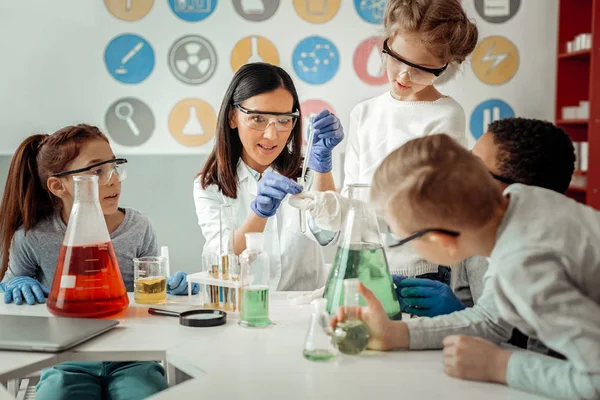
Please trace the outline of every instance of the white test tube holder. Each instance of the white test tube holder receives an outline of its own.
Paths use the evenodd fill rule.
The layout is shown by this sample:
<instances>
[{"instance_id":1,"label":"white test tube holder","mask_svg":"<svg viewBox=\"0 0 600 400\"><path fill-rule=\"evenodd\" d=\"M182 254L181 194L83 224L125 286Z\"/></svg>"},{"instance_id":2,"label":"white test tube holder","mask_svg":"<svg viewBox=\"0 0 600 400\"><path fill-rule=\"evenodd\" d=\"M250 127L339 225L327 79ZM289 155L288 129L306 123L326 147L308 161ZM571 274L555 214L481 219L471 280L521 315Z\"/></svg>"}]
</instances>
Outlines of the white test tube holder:
<instances>
[{"instance_id":1,"label":"white test tube holder","mask_svg":"<svg viewBox=\"0 0 600 400\"><path fill-rule=\"evenodd\" d=\"M200 304L196 304L204 307L208 306L228 312L233 313L239 313L240 309L241 291L242 283L238 280L228 280L214 277L207 271L187 275L188 285L188 300L190 304L194 304L194 299L192 296L192 283L198 283L200 286L200 290L199 294ZM217 308L214 303L210 301L209 287L211 286L219 288L218 293L220 293L222 287L231 289L236 293L233 310L229 307L227 307L227 303L220 301L220 296L217 296L218 304Z\"/></svg>"}]
</instances>

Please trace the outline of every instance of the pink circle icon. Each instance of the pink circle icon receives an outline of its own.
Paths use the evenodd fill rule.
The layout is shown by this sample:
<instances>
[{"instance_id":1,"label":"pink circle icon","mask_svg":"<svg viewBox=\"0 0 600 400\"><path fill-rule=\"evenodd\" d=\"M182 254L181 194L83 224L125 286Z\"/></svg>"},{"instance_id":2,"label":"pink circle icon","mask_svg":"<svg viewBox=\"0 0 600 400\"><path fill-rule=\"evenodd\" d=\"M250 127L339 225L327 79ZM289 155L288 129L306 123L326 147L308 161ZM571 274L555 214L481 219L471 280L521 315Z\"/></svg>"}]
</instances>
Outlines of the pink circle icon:
<instances>
[{"instance_id":1,"label":"pink circle icon","mask_svg":"<svg viewBox=\"0 0 600 400\"><path fill-rule=\"evenodd\" d=\"M381 62L381 52L383 48L383 38L375 36L367 39L360 43L354 52L353 61L354 69L358 77L366 84L375 86L384 84L388 82L387 76Z\"/></svg>"},{"instance_id":2,"label":"pink circle icon","mask_svg":"<svg viewBox=\"0 0 600 400\"><path fill-rule=\"evenodd\" d=\"M303 141L303 145L307 145L306 144L308 125L309 119L311 114L317 114L325 109L335 115L335 110L326 102L322 100L316 99L311 99L313 100L308 100L301 103L302 124L303 135L304 139Z\"/></svg>"}]
</instances>

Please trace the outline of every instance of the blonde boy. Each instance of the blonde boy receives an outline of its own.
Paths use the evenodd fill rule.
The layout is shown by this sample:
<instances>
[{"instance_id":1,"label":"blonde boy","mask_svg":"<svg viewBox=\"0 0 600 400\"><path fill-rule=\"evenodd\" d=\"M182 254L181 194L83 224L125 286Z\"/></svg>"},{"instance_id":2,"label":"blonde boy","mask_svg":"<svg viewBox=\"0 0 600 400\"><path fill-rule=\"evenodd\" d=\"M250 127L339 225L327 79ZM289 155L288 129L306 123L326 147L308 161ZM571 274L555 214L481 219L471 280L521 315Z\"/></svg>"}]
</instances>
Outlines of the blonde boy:
<instances>
[{"instance_id":1,"label":"blonde boy","mask_svg":"<svg viewBox=\"0 0 600 400\"><path fill-rule=\"evenodd\" d=\"M560 360L533 353L511 352L483 339L465 336L449 336L444 341L444 362L448 375L466 379L495 382L557 398L600 398L600 213L550 190L516 184L510 186L502 193L481 161L447 135L434 135L410 141L387 157L376 171L371 196L379 204L388 223L396 235L412 241L415 249L423 258L442 265L450 265L475 255L489 257L489 267L485 283L493 293L501 320L497 324L514 326L565 356L568 360ZM412 341L407 322L389 320L376 298L365 287L360 288L368 304L361 314L371 331L370 347L377 350L408 349ZM459 328L456 333L468 331L467 326ZM435 327L435 321L443 316L429 320Z\"/></svg>"}]
</instances>

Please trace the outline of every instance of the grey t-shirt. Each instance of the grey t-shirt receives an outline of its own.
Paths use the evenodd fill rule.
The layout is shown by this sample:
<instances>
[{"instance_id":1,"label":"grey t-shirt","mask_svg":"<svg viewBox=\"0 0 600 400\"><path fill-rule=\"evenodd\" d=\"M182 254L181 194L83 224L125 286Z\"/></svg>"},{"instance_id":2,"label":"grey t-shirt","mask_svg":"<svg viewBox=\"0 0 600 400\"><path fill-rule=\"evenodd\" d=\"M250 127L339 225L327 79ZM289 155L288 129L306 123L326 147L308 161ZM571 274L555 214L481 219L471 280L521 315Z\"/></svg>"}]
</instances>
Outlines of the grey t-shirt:
<instances>
[{"instance_id":1,"label":"grey t-shirt","mask_svg":"<svg viewBox=\"0 0 600 400\"><path fill-rule=\"evenodd\" d=\"M466 307L473 307L481 296L483 289L483 278L488 268L488 263L486 257L474 256L467 259L463 262L458 274L454 290L455 294Z\"/></svg>"},{"instance_id":2,"label":"grey t-shirt","mask_svg":"<svg viewBox=\"0 0 600 400\"><path fill-rule=\"evenodd\" d=\"M49 288L52 282L66 230L66 226L57 213L39 222L27 235L21 227L14 236L9 259L9 267L3 281L6 281L16 276L28 276L36 279ZM147 217L134 209L124 207L125 218L119 227L110 236L127 291L133 291L133 259L138 257L159 255L159 248L156 235Z\"/></svg>"}]
</instances>

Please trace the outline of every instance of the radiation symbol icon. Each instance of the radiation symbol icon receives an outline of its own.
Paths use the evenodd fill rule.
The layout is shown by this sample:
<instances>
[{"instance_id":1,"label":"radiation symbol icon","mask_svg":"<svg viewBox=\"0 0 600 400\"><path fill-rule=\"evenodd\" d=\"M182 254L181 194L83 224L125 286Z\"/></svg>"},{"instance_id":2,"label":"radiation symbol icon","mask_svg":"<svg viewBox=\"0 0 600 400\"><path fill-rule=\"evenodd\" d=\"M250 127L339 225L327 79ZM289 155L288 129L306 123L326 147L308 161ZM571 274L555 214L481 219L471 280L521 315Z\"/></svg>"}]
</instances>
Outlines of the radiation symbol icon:
<instances>
[{"instance_id":1,"label":"radiation symbol icon","mask_svg":"<svg viewBox=\"0 0 600 400\"><path fill-rule=\"evenodd\" d=\"M169 52L169 66L174 76L183 83L194 85L201 84L210 79L216 70L217 62L217 57L216 52L213 46L208 40L201 36L194 35L190 35L181 38L174 43Z\"/></svg>"}]
</instances>

